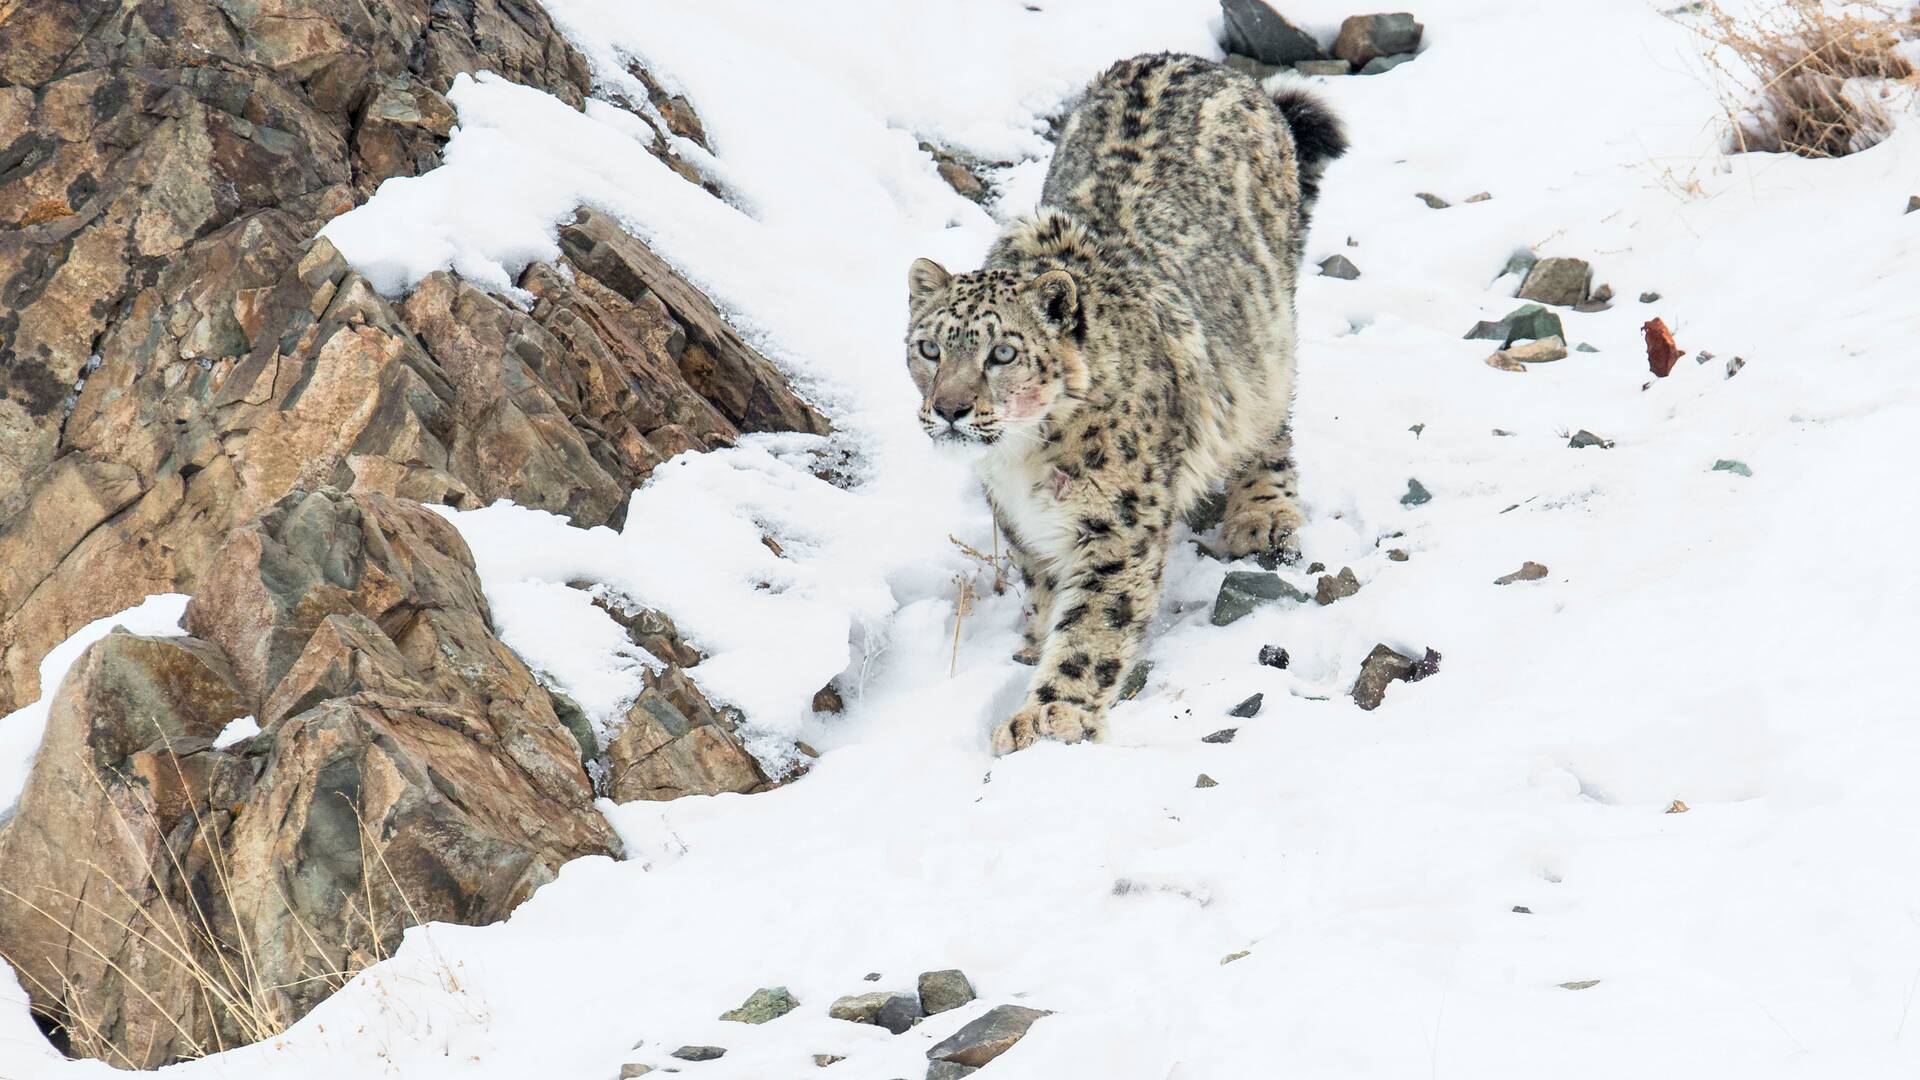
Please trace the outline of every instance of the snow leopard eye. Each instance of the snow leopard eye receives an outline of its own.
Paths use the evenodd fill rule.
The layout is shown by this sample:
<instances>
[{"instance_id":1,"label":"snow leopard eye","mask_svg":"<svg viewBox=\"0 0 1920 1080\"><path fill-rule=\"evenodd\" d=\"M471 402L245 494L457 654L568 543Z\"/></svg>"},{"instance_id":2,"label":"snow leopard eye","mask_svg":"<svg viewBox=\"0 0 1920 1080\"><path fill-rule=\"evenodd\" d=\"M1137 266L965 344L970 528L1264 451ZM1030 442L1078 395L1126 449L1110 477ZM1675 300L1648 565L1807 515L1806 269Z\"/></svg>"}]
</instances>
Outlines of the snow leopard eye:
<instances>
[{"instance_id":1,"label":"snow leopard eye","mask_svg":"<svg viewBox=\"0 0 1920 1080\"><path fill-rule=\"evenodd\" d=\"M918 344L917 348L920 356L930 361L937 361L940 352L939 347L934 341L923 339Z\"/></svg>"},{"instance_id":2,"label":"snow leopard eye","mask_svg":"<svg viewBox=\"0 0 1920 1080\"><path fill-rule=\"evenodd\" d=\"M1017 355L1013 346L1006 344L1002 344L995 347L990 354L990 361L996 364L1004 364L1011 363Z\"/></svg>"}]
</instances>

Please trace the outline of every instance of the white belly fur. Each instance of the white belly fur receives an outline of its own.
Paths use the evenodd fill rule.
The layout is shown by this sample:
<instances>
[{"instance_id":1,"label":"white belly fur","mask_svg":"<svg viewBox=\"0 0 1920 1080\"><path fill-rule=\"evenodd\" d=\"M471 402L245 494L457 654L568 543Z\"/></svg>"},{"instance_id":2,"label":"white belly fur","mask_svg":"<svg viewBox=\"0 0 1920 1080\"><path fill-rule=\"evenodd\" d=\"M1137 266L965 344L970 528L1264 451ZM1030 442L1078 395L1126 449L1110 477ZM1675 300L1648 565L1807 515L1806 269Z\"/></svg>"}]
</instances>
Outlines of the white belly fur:
<instances>
[{"instance_id":1,"label":"white belly fur","mask_svg":"<svg viewBox=\"0 0 1920 1080\"><path fill-rule=\"evenodd\" d=\"M1076 545L1077 533L1072 516L1057 497L1050 465L1020 448L997 448L979 463L978 474L999 512L1004 526L1030 555L1051 569L1067 564Z\"/></svg>"}]
</instances>

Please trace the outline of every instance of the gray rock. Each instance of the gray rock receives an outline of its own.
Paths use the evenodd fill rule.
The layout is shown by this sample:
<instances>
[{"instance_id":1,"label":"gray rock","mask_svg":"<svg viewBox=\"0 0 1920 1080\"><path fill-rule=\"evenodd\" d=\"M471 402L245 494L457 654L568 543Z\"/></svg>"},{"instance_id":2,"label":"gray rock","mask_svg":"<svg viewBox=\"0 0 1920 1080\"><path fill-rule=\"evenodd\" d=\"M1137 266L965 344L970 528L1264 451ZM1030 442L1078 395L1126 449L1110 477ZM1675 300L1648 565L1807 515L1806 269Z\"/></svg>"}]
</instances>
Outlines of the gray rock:
<instances>
[{"instance_id":1,"label":"gray rock","mask_svg":"<svg viewBox=\"0 0 1920 1080\"><path fill-rule=\"evenodd\" d=\"M620 1080L630 1080L645 1075L654 1071L652 1066L640 1063L629 1063L623 1065L618 1075Z\"/></svg>"},{"instance_id":2,"label":"gray rock","mask_svg":"<svg viewBox=\"0 0 1920 1080\"><path fill-rule=\"evenodd\" d=\"M814 1054L812 1058L816 1067L826 1067L845 1060L844 1055L828 1054Z\"/></svg>"},{"instance_id":3,"label":"gray rock","mask_svg":"<svg viewBox=\"0 0 1920 1080\"><path fill-rule=\"evenodd\" d=\"M1746 366L1746 362L1741 356L1734 356L1727 361L1725 368L1725 378L1730 379Z\"/></svg>"},{"instance_id":4,"label":"gray rock","mask_svg":"<svg viewBox=\"0 0 1920 1080\"><path fill-rule=\"evenodd\" d=\"M1408 483L1408 490L1399 500L1402 506L1411 507L1423 505L1433 499L1431 494L1417 479L1409 478Z\"/></svg>"},{"instance_id":5,"label":"gray rock","mask_svg":"<svg viewBox=\"0 0 1920 1080\"><path fill-rule=\"evenodd\" d=\"M1653 291L1647 291L1640 294L1639 301L1644 304L1655 303L1661 299L1661 294Z\"/></svg>"},{"instance_id":6,"label":"gray rock","mask_svg":"<svg viewBox=\"0 0 1920 1080\"><path fill-rule=\"evenodd\" d=\"M1230 53L1238 53L1270 64L1287 65L1306 60L1324 59L1328 55L1313 36L1290 22L1261 0L1220 0L1226 34L1226 50Z\"/></svg>"},{"instance_id":7,"label":"gray rock","mask_svg":"<svg viewBox=\"0 0 1920 1080\"><path fill-rule=\"evenodd\" d=\"M1408 52L1389 56L1376 57L1361 67L1358 73L1362 75L1376 75L1390 71L1404 63L1415 58L1415 53ZM1485 201L1476 196L1465 200L1468 202Z\"/></svg>"},{"instance_id":8,"label":"gray rock","mask_svg":"<svg viewBox=\"0 0 1920 1080\"><path fill-rule=\"evenodd\" d=\"M1318 265L1321 275L1346 280L1354 280L1361 276L1357 267L1343 255L1335 254L1321 261Z\"/></svg>"},{"instance_id":9,"label":"gray rock","mask_svg":"<svg viewBox=\"0 0 1920 1080\"><path fill-rule=\"evenodd\" d=\"M1502 268L1501 275L1511 274L1524 279L1538 261L1538 257L1531 251L1523 249L1513 253Z\"/></svg>"},{"instance_id":10,"label":"gray rock","mask_svg":"<svg viewBox=\"0 0 1920 1080\"><path fill-rule=\"evenodd\" d=\"M947 1061L934 1061L929 1064L924 1080L959 1080L979 1071L978 1067Z\"/></svg>"},{"instance_id":11,"label":"gray rock","mask_svg":"<svg viewBox=\"0 0 1920 1080\"><path fill-rule=\"evenodd\" d=\"M1583 990L1591 988L1599 984L1602 980L1594 979L1565 982L1557 985L1560 988L1568 990Z\"/></svg>"},{"instance_id":12,"label":"gray rock","mask_svg":"<svg viewBox=\"0 0 1920 1080\"><path fill-rule=\"evenodd\" d=\"M1347 76L1353 68L1346 60L1336 58L1328 60L1309 60L1296 62L1293 69L1300 74L1311 76Z\"/></svg>"},{"instance_id":13,"label":"gray rock","mask_svg":"<svg viewBox=\"0 0 1920 1080\"><path fill-rule=\"evenodd\" d=\"M1350 691L1350 695L1359 707L1368 711L1378 708L1383 701L1387 686L1393 681L1412 681L1418 664L1415 660L1397 653L1384 644L1377 644L1362 664L1361 671Z\"/></svg>"},{"instance_id":14,"label":"gray rock","mask_svg":"<svg viewBox=\"0 0 1920 1080\"><path fill-rule=\"evenodd\" d=\"M1361 586L1350 567L1343 567L1338 575L1323 575L1318 579L1315 600L1321 606L1329 605L1336 601L1353 595L1358 592Z\"/></svg>"},{"instance_id":15,"label":"gray rock","mask_svg":"<svg viewBox=\"0 0 1920 1080\"><path fill-rule=\"evenodd\" d=\"M1568 447L1577 449L1591 447L1610 449L1615 445L1611 440L1605 439L1585 429L1580 429L1571 436Z\"/></svg>"},{"instance_id":16,"label":"gray rock","mask_svg":"<svg viewBox=\"0 0 1920 1080\"><path fill-rule=\"evenodd\" d=\"M1203 737L1202 742L1212 744L1224 744L1231 743L1237 735L1237 728L1227 728L1218 730Z\"/></svg>"},{"instance_id":17,"label":"gray rock","mask_svg":"<svg viewBox=\"0 0 1920 1080\"><path fill-rule=\"evenodd\" d=\"M1743 462L1735 459L1718 459L1713 464L1712 471L1722 471L1729 472L1742 477L1752 477L1751 468Z\"/></svg>"},{"instance_id":18,"label":"gray rock","mask_svg":"<svg viewBox=\"0 0 1920 1080\"><path fill-rule=\"evenodd\" d=\"M927 1016L936 1015L964 1005L975 999L975 991L965 974L958 969L944 969L922 973L918 979L919 1000Z\"/></svg>"},{"instance_id":19,"label":"gray rock","mask_svg":"<svg viewBox=\"0 0 1920 1080\"><path fill-rule=\"evenodd\" d=\"M952 1062L978 1068L995 1059L1020 1040L1037 1020L1050 1014L1046 1011L1015 1005L1000 1005L991 1009L927 1051L929 1060Z\"/></svg>"},{"instance_id":20,"label":"gray rock","mask_svg":"<svg viewBox=\"0 0 1920 1080\"><path fill-rule=\"evenodd\" d=\"M1575 346L1575 351L1585 353L1597 353L1599 350L1594 346L1586 342L1582 342Z\"/></svg>"},{"instance_id":21,"label":"gray rock","mask_svg":"<svg viewBox=\"0 0 1920 1080\"><path fill-rule=\"evenodd\" d=\"M573 699L561 692L548 688L548 693L556 716L578 744L582 763L590 761L599 754L598 739L589 719L581 708Z\"/></svg>"},{"instance_id":22,"label":"gray rock","mask_svg":"<svg viewBox=\"0 0 1920 1080\"><path fill-rule=\"evenodd\" d=\"M1344 19L1332 53L1361 69L1374 59L1414 53L1420 43L1423 27L1410 13L1355 15Z\"/></svg>"},{"instance_id":23,"label":"gray rock","mask_svg":"<svg viewBox=\"0 0 1920 1080\"><path fill-rule=\"evenodd\" d=\"M1547 567L1542 564L1528 560L1517 570L1493 580L1495 585L1506 585L1518 582L1539 580L1547 576L1549 572Z\"/></svg>"},{"instance_id":24,"label":"gray rock","mask_svg":"<svg viewBox=\"0 0 1920 1080\"><path fill-rule=\"evenodd\" d=\"M1211 788L1217 786L1218 782L1204 772L1197 776L1194 787L1200 789Z\"/></svg>"},{"instance_id":25,"label":"gray rock","mask_svg":"<svg viewBox=\"0 0 1920 1080\"><path fill-rule=\"evenodd\" d=\"M1575 258L1552 257L1538 260L1526 277L1517 295L1521 298L1559 306L1572 306L1588 300L1593 271L1587 261Z\"/></svg>"},{"instance_id":26,"label":"gray rock","mask_svg":"<svg viewBox=\"0 0 1920 1080\"><path fill-rule=\"evenodd\" d=\"M864 981L877 982L882 978L882 974L878 972L868 972L863 978Z\"/></svg>"},{"instance_id":27,"label":"gray rock","mask_svg":"<svg viewBox=\"0 0 1920 1080\"><path fill-rule=\"evenodd\" d=\"M1604 283L1593 289L1590 296L1591 300L1604 303L1610 302L1614 297L1614 291L1609 284Z\"/></svg>"},{"instance_id":28,"label":"gray rock","mask_svg":"<svg viewBox=\"0 0 1920 1080\"><path fill-rule=\"evenodd\" d=\"M834 1001L829 1009L829 1016L834 1019L883 1027L895 1035L910 1029L925 1014L917 997L911 993L902 991L878 991L844 996Z\"/></svg>"},{"instance_id":29,"label":"gray rock","mask_svg":"<svg viewBox=\"0 0 1920 1080\"><path fill-rule=\"evenodd\" d=\"M1258 605L1285 599L1306 603L1310 598L1274 573L1251 571L1232 571L1225 576L1215 600L1211 618L1212 625L1220 626L1227 625L1247 615Z\"/></svg>"},{"instance_id":30,"label":"gray rock","mask_svg":"<svg viewBox=\"0 0 1920 1080\"><path fill-rule=\"evenodd\" d=\"M1448 208L1451 204L1446 200L1430 192L1417 192L1415 196L1423 201L1429 208L1436 209Z\"/></svg>"},{"instance_id":31,"label":"gray rock","mask_svg":"<svg viewBox=\"0 0 1920 1080\"><path fill-rule=\"evenodd\" d=\"M1489 201L1493 198L1491 193L1487 191L1482 191L1468 197L1462 202L1471 204Z\"/></svg>"},{"instance_id":32,"label":"gray rock","mask_svg":"<svg viewBox=\"0 0 1920 1080\"><path fill-rule=\"evenodd\" d=\"M1263 704L1263 693L1256 693L1242 701L1229 710L1229 716L1237 718L1251 718L1258 714Z\"/></svg>"},{"instance_id":33,"label":"gray rock","mask_svg":"<svg viewBox=\"0 0 1920 1080\"><path fill-rule=\"evenodd\" d=\"M1504 348L1516 341L1540 340L1552 337L1564 338L1564 332L1559 315L1540 305L1530 303L1517 308L1497 322L1479 321L1462 338L1466 340L1498 340Z\"/></svg>"},{"instance_id":34,"label":"gray rock","mask_svg":"<svg viewBox=\"0 0 1920 1080\"><path fill-rule=\"evenodd\" d=\"M1258 659L1260 664L1278 669L1285 670L1290 666L1290 655L1285 648L1275 645L1265 645L1259 650Z\"/></svg>"},{"instance_id":35,"label":"gray rock","mask_svg":"<svg viewBox=\"0 0 1920 1080\"><path fill-rule=\"evenodd\" d=\"M695 1062L716 1060L724 1056L727 1052L725 1048L708 1045L686 1045L672 1052L670 1056L683 1061Z\"/></svg>"},{"instance_id":36,"label":"gray rock","mask_svg":"<svg viewBox=\"0 0 1920 1080\"><path fill-rule=\"evenodd\" d=\"M1229 52L1222 62L1223 66L1242 73L1257 81L1261 81L1286 69L1283 66L1267 63L1252 57Z\"/></svg>"},{"instance_id":37,"label":"gray rock","mask_svg":"<svg viewBox=\"0 0 1920 1080\"><path fill-rule=\"evenodd\" d=\"M740 1007L721 1014L719 1019L750 1024L762 1024L782 1016L798 1007L800 1003L783 985L755 990Z\"/></svg>"},{"instance_id":38,"label":"gray rock","mask_svg":"<svg viewBox=\"0 0 1920 1080\"><path fill-rule=\"evenodd\" d=\"M1401 562L1406 562L1410 558L1407 549L1397 548L1387 550L1387 556L1390 561Z\"/></svg>"},{"instance_id":39,"label":"gray rock","mask_svg":"<svg viewBox=\"0 0 1920 1080\"><path fill-rule=\"evenodd\" d=\"M1145 687L1153 667L1152 662L1143 660L1135 664L1123 681L1119 696L1119 700L1130 700L1137 696Z\"/></svg>"}]
</instances>

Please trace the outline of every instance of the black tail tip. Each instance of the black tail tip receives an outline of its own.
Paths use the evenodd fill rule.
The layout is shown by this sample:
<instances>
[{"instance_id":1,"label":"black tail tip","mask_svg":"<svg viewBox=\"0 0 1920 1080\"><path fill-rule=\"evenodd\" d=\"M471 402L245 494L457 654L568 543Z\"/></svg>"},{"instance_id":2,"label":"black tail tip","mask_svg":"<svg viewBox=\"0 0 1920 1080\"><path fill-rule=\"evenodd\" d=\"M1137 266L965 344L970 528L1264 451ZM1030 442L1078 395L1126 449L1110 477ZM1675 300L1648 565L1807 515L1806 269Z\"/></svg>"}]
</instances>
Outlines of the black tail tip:
<instances>
[{"instance_id":1,"label":"black tail tip","mask_svg":"<svg viewBox=\"0 0 1920 1080\"><path fill-rule=\"evenodd\" d=\"M1342 155L1350 147L1342 124L1323 101L1305 90L1291 87L1277 91L1273 99L1291 129L1301 170L1317 174L1327 162Z\"/></svg>"}]
</instances>

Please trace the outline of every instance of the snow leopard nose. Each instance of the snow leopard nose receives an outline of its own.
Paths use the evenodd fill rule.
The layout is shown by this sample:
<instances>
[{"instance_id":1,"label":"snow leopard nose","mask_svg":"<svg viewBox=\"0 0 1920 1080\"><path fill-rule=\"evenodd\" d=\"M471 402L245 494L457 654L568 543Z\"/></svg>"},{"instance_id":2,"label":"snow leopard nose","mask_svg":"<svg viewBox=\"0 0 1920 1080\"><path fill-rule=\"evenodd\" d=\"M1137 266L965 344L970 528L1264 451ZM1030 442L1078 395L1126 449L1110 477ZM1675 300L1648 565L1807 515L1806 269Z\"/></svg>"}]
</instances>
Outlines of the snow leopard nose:
<instances>
[{"instance_id":1,"label":"snow leopard nose","mask_svg":"<svg viewBox=\"0 0 1920 1080\"><path fill-rule=\"evenodd\" d=\"M956 424L972 411L973 402L971 397L959 397L936 397L933 403L933 411L951 424Z\"/></svg>"}]
</instances>

